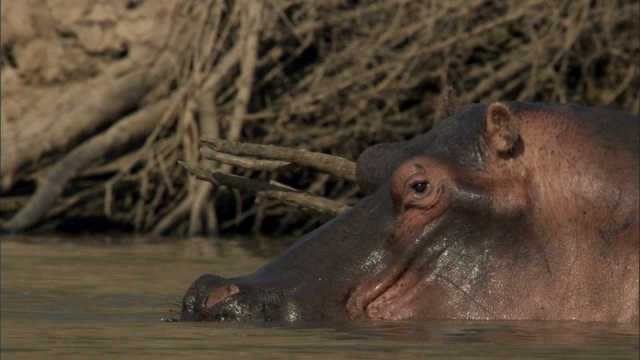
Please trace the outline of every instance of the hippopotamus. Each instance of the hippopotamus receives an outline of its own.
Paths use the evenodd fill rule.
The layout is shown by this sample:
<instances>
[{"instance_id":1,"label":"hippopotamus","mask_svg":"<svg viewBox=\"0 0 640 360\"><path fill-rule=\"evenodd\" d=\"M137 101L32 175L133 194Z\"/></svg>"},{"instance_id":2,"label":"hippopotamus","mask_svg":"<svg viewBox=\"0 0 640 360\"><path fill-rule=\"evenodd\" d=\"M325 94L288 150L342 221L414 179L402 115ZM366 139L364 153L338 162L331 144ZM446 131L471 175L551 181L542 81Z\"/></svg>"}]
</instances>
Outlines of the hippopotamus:
<instances>
[{"instance_id":1,"label":"hippopotamus","mask_svg":"<svg viewBox=\"0 0 640 360\"><path fill-rule=\"evenodd\" d=\"M639 160L640 117L609 109L566 104L547 104L515 102L464 105L426 133L406 141L377 144L365 150L357 160L356 179L364 197L348 211L297 240L290 248L253 274L228 279L208 274L198 278L183 297L181 317L183 321L300 321L351 320L364 321L454 319L491 319L639 322L639 187L640 179Z\"/></svg>"}]
</instances>

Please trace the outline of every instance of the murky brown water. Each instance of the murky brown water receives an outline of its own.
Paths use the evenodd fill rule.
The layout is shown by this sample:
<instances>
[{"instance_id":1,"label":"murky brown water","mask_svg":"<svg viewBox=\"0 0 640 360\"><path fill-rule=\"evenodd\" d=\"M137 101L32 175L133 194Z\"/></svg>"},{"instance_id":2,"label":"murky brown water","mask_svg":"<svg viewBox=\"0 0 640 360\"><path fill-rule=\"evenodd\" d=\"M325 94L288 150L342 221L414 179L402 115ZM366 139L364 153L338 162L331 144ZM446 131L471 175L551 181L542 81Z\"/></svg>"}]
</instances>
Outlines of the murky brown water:
<instances>
[{"instance_id":1,"label":"murky brown water","mask_svg":"<svg viewBox=\"0 0 640 360\"><path fill-rule=\"evenodd\" d=\"M257 358L347 358L351 359L432 357L537 358L558 358L639 359L638 325L552 322L433 322L271 324L199 323L161 322L171 316L170 310L177 310L176 303L193 280L202 273L211 272L226 276L250 273L265 263L280 249L253 239L238 241L202 239L175 239L156 241L146 238L111 239L107 238L88 238L82 239L4 237L1 244L1 359L24 358L157 358L212 358L216 359Z\"/></svg>"}]
</instances>

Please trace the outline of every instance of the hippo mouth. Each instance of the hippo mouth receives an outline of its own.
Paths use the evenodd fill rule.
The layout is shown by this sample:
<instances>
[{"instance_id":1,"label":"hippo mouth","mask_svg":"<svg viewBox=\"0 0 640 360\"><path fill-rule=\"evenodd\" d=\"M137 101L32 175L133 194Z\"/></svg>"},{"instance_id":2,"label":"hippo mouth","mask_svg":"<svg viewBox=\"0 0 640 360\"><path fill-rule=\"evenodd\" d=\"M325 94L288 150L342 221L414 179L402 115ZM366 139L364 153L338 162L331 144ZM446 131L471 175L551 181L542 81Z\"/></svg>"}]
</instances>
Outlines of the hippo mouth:
<instances>
[{"instance_id":1,"label":"hippo mouth","mask_svg":"<svg viewBox=\"0 0 640 360\"><path fill-rule=\"evenodd\" d=\"M414 288L418 281L418 277L413 273L408 271L406 264L400 264L368 280L359 286L351 293L346 306L351 318L355 320L377 320L390 319L395 317L393 313L400 303L404 303L403 298Z\"/></svg>"},{"instance_id":2,"label":"hippo mouth","mask_svg":"<svg viewBox=\"0 0 640 360\"><path fill-rule=\"evenodd\" d=\"M272 271L251 276L228 279L208 274L197 279L184 297L181 321L285 321L341 319L362 320L399 320L412 317L412 304L419 303L418 294L427 285L425 281L438 266L439 257L448 249L451 243L440 247L434 246L427 247L422 238L431 234L428 228L413 236L413 241L395 242L387 247L374 250L365 262L379 264L365 272L361 271L345 278L343 283L327 283L323 286L306 278L293 278L278 272L276 277Z\"/></svg>"},{"instance_id":3,"label":"hippo mouth","mask_svg":"<svg viewBox=\"0 0 640 360\"><path fill-rule=\"evenodd\" d=\"M296 311L292 311L293 303L285 297L279 298L271 304L265 299L272 298L263 294L259 300L251 297L248 289L243 289L226 281L212 288L204 289L196 294L190 294L184 297L181 321L215 321L220 322L243 321L275 321L279 320L290 321L297 320ZM356 290L351 293L346 304L346 310L352 320L380 320L394 318L392 312L402 300L403 295L418 282L417 276L411 275L399 267L373 278L358 286Z\"/></svg>"},{"instance_id":4,"label":"hippo mouth","mask_svg":"<svg viewBox=\"0 0 640 360\"><path fill-rule=\"evenodd\" d=\"M428 279L432 277L439 277L437 271L439 260L455 242L453 241L436 246L426 247L425 242L418 240L409 245L395 244L394 247L404 247L403 251L390 250L398 254L393 263L376 275L357 286L351 293L346 304L348 312L352 320L400 320L410 318L412 309L411 303L419 303L420 294L429 283ZM420 239L429 236L430 226L418 234L412 237Z\"/></svg>"}]
</instances>

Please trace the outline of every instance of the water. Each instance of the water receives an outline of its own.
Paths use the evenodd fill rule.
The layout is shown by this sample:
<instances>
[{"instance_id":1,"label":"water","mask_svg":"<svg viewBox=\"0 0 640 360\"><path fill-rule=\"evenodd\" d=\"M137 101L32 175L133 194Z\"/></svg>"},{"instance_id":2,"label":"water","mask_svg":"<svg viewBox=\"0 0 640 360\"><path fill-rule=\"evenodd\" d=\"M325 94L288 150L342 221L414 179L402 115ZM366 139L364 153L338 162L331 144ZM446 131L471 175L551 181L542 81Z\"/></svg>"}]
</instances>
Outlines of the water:
<instances>
[{"instance_id":1,"label":"water","mask_svg":"<svg viewBox=\"0 0 640 360\"><path fill-rule=\"evenodd\" d=\"M177 303L192 281L201 274L210 272L225 276L249 273L269 261L283 247L255 239L236 241L192 238L155 241L148 238L41 238L3 237L1 245L1 295L0 299L2 359L72 358L145 358L284 359L325 359L468 358L550 358L639 359L639 325L559 322L430 322L261 324L164 322L160 319L176 317Z\"/></svg>"}]
</instances>

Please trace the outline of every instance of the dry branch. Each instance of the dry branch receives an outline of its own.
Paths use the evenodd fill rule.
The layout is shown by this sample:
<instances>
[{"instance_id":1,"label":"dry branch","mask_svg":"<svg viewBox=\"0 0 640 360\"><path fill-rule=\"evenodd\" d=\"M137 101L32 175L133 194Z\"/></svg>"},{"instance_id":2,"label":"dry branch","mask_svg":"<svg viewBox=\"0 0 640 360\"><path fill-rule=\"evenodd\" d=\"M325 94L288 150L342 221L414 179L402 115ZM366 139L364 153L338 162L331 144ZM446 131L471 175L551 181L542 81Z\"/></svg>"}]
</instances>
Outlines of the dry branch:
<instances>
[{"instance_id":1,"label":"dry branch","mask_svg":"<svg viewBox=\"0 0 640 360\"><path fill-rule=\"evenodd\" d=\"M240 74L237 79L236 85L237 93L234 103L234 109L226 139L233 140L237 140L240 136L241 132L243 128L244 118L247 111L247 106L253 91L252 87L256 68L257 58L257 54L259 50L259 33L261 29L260 23L262 12L262 0L245 0L244 14L240 37L243 43L243 55L240 67Z\"/></svg>"},{"instance_id":2,"label":"dry branch","mask_svg":"<svg viewBox=\"0 0 640 360\"><path fill-rule=\"evenodd\" d=\"M46 176L40 180L36 191L27 204L9 221L2 225L3 229L13 232L20 231L28 228L42 219L61 194L66 185L84 168L89 164L99 160L109 154L117 153L126 146L139 141L149 134L153 129L158 119L167 108L168 100L163 100L123 119L114 125L102 134L94 137L77 147L60 160Z\"/></svg>"},{"instance_id":3,"label":"dry branch","mask_svg":"<svg viewBox=\"0 0 640 360\"><path fill-rule=\"evenodd\" d=\"M246 111L246 107L251 95L259 41L258 33L260 29L259 23L261 4L258 0L250 6L232 9L233 14L243 11L240 41L223 55L217 65L206 78L202 86L196 93L196 97L201 104L201 133L208 136L220 137L220 129L219 118L215 112L215 103L202 105L203 100L209 95L215 95L218 90L224 86L224 82L233 74L232 69L239 66L240 74L236 81L237 92L234 110L226 138L237 140L242 130ZM191 188L186 198L181 201L170 213L161 218L151 231L155 234L162 234L188 214L189 218L188 234L197 234L202 232L203 225L201 220L202 216L206 219L208 235L217 232L217 222L214 209L211 204L206 204L213 190L208 183L203 183ZM209 44L204 44L204 48L211 52L209 56L216 55ZM230 28L229 22L220 36L226 37ZM207 64L210 58L196 58L196 61ZM230 166L226 166L219 171L231 172ZM209 36L214 38L218 34L214 31ZM208 100L213 102L216 97L212 96Z\"/></svg>"},{"instance_id":4,"label":"dry branch","mask_svg":"<svg viewBox=\"0 0 640 360\"><path fill-rule=\"evenodd\" d=\"M234 155L258 157L262 159L277 160L285 161L338 177L339 178L351 181L355 181L355 163L346 159L326 154L310 152L306 150L292 149L284 147L269 145L251 144L229 141L222 139L218 139L203 137L200 143L215 151Z\"/></svg>"},{"instance_id":5,"label":"dry branch","mask_svg":"<svg viewBox=\"0 0 640 360\"><path fill-rule=\"evenodd\" d=\"M258 171L283 172L295 172L300 170L300 167L292 164L290 162L278 160L270 160L250 158L241 156L232 155L212 150L212 149L204 147L200 149L201 154L207 159L213 160L236 167Z\"/></svg>"},{"instance_id":6,"label":"dry branch","mask_svg":"<svg viewBox=\"0 0 640 360\"><path fill-rule=\"evenodd\" d=\"M6 190L10 188L16 179L16 173L26 166L35 163L43 156L50 153L66 151L84 137L99 128L119 119L120 115L135 108L148 93L161 82L170 77L173 64L168 55L160 57L153 67L141 69L117 79L107 76L86 85L80 102L64 113L53 113L44 118L40 118L41 114L35 111L32 118L25 118L19 132L4 134L1 144L2 161L0 165L1 181L2 188Z\"/></svg>"},{"instance_id":7,"label":"dry branch","mask_svg":"<svg viewBox=\"0 0 640 360\"><path fill-rule=\"evenodd\" d=\"M191 175L201 180L208 181L216 187L225 186L234 189L252 192L261 197L277 199L278 200L307 212L323 221L327 221L347 211L350 207L332 200L308 194L295 189L278 184L273 184L218 172L212 172L190 164L179 162Z\"/></svg>"}]
</instances>

